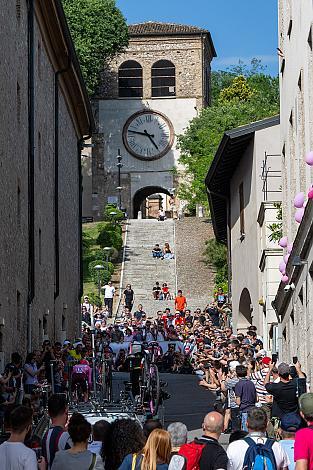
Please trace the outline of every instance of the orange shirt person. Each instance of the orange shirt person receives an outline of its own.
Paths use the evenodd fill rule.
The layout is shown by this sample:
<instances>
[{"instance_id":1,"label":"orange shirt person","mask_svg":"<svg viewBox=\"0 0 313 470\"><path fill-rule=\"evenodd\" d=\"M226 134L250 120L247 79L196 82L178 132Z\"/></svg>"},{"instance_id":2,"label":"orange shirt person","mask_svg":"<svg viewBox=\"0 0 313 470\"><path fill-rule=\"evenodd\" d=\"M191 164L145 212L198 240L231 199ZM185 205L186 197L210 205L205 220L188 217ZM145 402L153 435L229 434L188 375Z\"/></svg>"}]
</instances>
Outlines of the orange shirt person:
<instances>
[{"instance_id":1,"label":"orange shirt person","mask_svg":"<svg viewBox=\"0 0 313 470\"><path fill-rule=\"evenodd\" d=\"M187 306L187 302L186 297L182 295L182 290L178 290L178 294L175 299L175 309L181 313L183 313L185 310Z\"/></svg>"}]
</instances>

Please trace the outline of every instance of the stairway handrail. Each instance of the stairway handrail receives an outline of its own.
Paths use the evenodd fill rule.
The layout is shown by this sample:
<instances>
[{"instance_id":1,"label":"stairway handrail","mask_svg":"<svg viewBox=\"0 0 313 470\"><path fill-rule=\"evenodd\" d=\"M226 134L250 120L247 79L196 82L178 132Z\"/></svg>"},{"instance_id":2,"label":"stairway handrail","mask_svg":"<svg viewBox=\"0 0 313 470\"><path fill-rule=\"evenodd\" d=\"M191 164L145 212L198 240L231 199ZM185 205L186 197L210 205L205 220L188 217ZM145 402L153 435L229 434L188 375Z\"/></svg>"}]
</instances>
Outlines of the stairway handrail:
<instances>
[{"instance_id":1,"label":"stairway handrail","mask_svg":"<svg viewBox=\"0 0 313 470\"><path fill-rule=\"evenodd\" d=\"M173 220L173 224L174 230L173 228L174 244L175 249L174 252L174 262L175 280L175 288L176 294L177 296L178 285L177 268L177 253L176 236L176 222L174 218Z\"/></svg>"}]
</instances>

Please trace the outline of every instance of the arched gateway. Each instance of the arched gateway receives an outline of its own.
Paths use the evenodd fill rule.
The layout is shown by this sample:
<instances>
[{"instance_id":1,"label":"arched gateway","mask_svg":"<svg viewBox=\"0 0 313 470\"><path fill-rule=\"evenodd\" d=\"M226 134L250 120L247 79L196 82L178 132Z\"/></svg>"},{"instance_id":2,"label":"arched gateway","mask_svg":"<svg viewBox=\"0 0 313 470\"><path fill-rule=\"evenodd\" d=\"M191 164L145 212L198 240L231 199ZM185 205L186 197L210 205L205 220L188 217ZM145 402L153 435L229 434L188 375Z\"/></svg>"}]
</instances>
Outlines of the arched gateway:
<instances>
[{"instance_id":1,"label":"arched gateway","mask_svg":"<svg viewBox=\"0 0 313 470\"><path fill-rule=\"evenodd\" d=\"M149 186L141 189L136 192L133 198L133 217L136 218L138 217L138 212L141 211L143 218L148 218L157 216L157 212L161 207L166 211L166 205L165 201L166 195L170 196L169 190L156 186Z\"/></svg>"}]
</instances>

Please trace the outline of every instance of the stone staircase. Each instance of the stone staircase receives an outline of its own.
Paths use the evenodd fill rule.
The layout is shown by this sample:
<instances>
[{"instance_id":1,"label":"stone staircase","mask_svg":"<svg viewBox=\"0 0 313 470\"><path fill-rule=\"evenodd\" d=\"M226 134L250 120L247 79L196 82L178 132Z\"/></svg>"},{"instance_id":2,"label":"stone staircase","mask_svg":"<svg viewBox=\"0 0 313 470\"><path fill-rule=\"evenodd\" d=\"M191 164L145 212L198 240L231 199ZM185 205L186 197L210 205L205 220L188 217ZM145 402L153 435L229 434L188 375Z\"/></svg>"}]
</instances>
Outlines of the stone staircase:
<instances>
[{"instance_id":1,"label":"stone staircase","mask_svg":"<svg viewBox=\"0 0 313 470\"><path fill-rule=\"evenodd\" d=\"M175 248L174 233L175 229L173 220L168 220L161 222L154 219L144 219L140 220L132 219L128 223L128 229L125 254L125 259L122 292L127 284L131 284L135 294L135 302L133 312L139 303L141 303L148 317L155 317L158 310L163 310L169 306L173 312L174 305L174 301L157 301L153 299L152 293L152 289L157 280L161 286L164 281L168 284L171 294L174 295L176 291L176 260L157 259L152 257L151 251L155 243L159 243L162 248L167 241L175 253ZM120 303L117 314L117 318L122 315L122 306Z\"/></svg>"}]
</instances>

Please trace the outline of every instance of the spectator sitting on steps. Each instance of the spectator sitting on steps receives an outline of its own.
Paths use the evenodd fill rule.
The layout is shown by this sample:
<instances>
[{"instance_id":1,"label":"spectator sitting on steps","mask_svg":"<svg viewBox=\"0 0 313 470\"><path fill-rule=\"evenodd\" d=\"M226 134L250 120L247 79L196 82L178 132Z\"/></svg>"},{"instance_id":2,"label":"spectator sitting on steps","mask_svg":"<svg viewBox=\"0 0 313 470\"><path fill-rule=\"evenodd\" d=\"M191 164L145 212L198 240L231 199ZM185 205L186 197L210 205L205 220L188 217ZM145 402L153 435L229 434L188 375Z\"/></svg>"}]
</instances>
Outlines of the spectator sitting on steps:
<instances>
[{"instance_id":1,"label":"spectator sitting on steps","mask_svg":"<svg viewBox=\"0 0 313 470\"><path fill-rule=\"evenodd\" d=\"M168 242L167 242L164 244L163 253L162 259L174 259L174 255L171 250L170 246Z\"/></svg>"},{"instance_id":2,"label":"spectator sitting on steps","mask_svg":"<svg viewBox=\"0 0 313 470\"><path fill-rule=\"evenodd\" d=\"M161 249L159 244L155 244L154 248L153 246L152 252L153 258L161 258L162 256L162 249Z\"/></svg>"}]
</instances>

